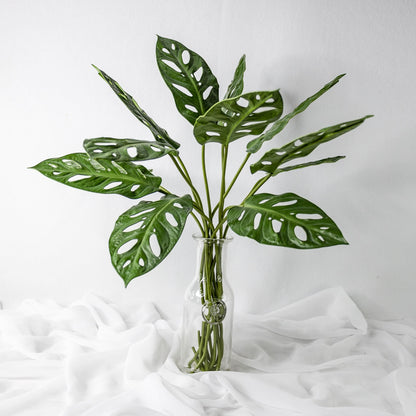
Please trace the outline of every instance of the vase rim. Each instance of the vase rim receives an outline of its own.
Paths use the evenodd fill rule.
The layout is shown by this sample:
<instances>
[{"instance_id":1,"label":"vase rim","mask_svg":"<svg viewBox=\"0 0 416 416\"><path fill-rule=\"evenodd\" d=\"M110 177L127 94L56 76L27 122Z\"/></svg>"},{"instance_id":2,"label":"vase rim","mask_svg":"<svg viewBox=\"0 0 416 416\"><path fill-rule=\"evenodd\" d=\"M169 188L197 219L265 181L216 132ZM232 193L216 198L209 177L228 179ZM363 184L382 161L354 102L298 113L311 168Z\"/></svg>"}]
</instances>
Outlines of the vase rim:
<instances>
[{"instance_id":1,"label":"vase rim","mask_svg":"<svg viewBox=\"0 0 416 416\"><path fill-rule=\"evenodd\" d=\"M216 241L221 242L229 242L233 240L233 237L218 238L208 237L204 237L199 234L192 234L193 239L197 240L198 241L203 241L212 242Z\"/></svg>"}]
</instances>

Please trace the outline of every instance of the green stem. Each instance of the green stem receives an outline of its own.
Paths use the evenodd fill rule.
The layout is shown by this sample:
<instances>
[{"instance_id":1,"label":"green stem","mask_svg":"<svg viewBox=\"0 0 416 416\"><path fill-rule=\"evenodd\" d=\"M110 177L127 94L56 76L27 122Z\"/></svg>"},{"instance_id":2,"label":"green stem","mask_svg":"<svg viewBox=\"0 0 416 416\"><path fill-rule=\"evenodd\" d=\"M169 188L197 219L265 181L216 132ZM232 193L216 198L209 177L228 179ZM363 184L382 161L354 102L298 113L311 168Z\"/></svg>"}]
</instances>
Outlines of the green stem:
<instances>
[{"instance_id":1,"label":"green stem","mask_svg":"<svg viewBox=\"0 0 416 416\"><path fill-rule=\"evenodd\" d=\"M239 176L242 170L246 164L248 160L252 154L251 153L247 153L247 154L233 178L226 190L224 196L225 199L228 195ZM217 204L214 208L212 215L213 216L218 209L219 208L219 204Z\"/></svg>"},{"instance_id":2,"label":"green stem","mask_svg":"<svg viewBox=\"0 0 416 416\"><path fill-rule=\"evenodd\" d=\"M210 327L207 328L207 324L204 322L202 326L202 332L200 348L202 347L202 353L199 360L194 368L198 369L202 366L204 367L204 371L206 369L206 365L202 365L204 364L204 360L207 354L207 336L210 336Z\"/></svg>"},{"instance_id":3,"label":"green stem","mask_svg":"<svg viewBox=\"0 0 416 416\"><path fill-rule=\"evenodd\" d=\"M189 174L182 160L179 156L175 156L169 155L175 166L185 181L191 189L194 199L194 209L201 215L203 222L203 226L198 222L199 227L203 236L209 236L209 230L214 228L211 219L204 214L203 205L200 196L193 184ZM160 188L162 192L164 188Z\"/></svg>"},{"instance_id":4,"label":"green stem","mask_svg":"<svg viewBox=\"0 0 416 416\"><path fill-rule=\"evenodd\" d=\"M205 232L205 231L201 223L194 213L192 212L190 213L196 222L201 232L203 236ZM207 221L211 221L210 220L198 206L197 206L194 201L194 208L201 216L201 217ZM170 191L163 187L159 187L158 191L166 195L173 195ZM210 223L211 227L213 227L212 222Z\"/></svg>"},{"instance_id":5,"label":"green stem","mask_svg":"<svg viewBox=\"0 0 416 416\"><path fill-rule=\"evenodd\" d=\"M218 351L218 347L217 349L218 341L218 325L215 325L213 329L214 337L213 347L212 356L212 368L215 369L213 368L217 369L218 365L218 355L217 357Z\"/></svg>"},{"instance_id":6,"label":"green stem","mask_svg":"<svg viewBox=\"0 0 416 416\"><path fill-rule=\"evenodd\" d=\"M222 360L224 351L223 334L223 326L224 325L220 324L218 329L219 333L218 336L219 338L222 342L219 343L218 360L217 368L218 370Z\"/></svg>"},{"instance_id":7,"label":"green stem","mask_svg":"<svg viewBox=\"0 0 416 416\"><path fill-rule=\"evenodd\" d=\"M158 190L160 192L166 195L168 195L172 193L165 188L160 186Z\"/></svg>"},{"instance_id":8,"label":"green stem","mask_svg":"<svg viewBox=\"0 0 416 416\"><path fill-rule=\"evenodd\" d=\"M255 184L249 193L245 198L243 202L247 200L250 197L257 192L257 191L272 175L273 174L268 174L256 182Z\"/></svg>"},{"instance_id":9,"label":"green stem","mask_svg":"<svg viewBox=\"0 0 416 416\"><path fill-rule=\"evenodd\" d=\"M196 202L199 206L199 207L203 212L203 208L201 200L199 195L190 178L185 166L179 156L174 157L176 156L169 155L175 166L185 181L189 186L190 187L193 194Z\"/></svg>"},{"instance_id":10,"label":"green stem","mask_svg":"<svg viewBox=\"0 0 416 416\"><path fill-rule=\"evenodd\" d=\"M213 225L211 221L201 209L195 201L193 201L193 208L201 215L202 219L209 223L209 225L212 229L213 227Z\"/></svg>"},{"instance_id":11,"label":"green stem","mask_svg":"<svg viewBox=\"0 0 416 416\"><path fill-rule=\"evenodd\" d=\"M229 229L229 225L227 224L224 231L224 238L226 238L227 233Z\"/></svg>"},{"instance_id":12,"label":"green stem","mask_svg":"<svg viewBox=\"0 0 416 416\"><path fill-rule=\"evenodd\" d=\"M224 215L224 210L225 190L226 170L228 154L228 145L223 145L222 148L222 169L221 184L220 197L218 211L218 213L219 225L220 223L222 228L222 226ZM220 227L220 236L222 239L223 235L222 230Z\"/></svg>"},{"instance_id":13,"label":"green stem","mask_svg":"<svg viewBox=\"0 0 416 416\"><path fill-rule=\"evenodd\" d=\"M218 224L215 228L213 232L213 234L214 236L226 221L226 217L224 215L224 217ZM229 207L228 207L223 210L223 214L225 214L230 208L231 210L231 206Z\"/></svg>"},{"instance_id":14,"label":"green stem","mask_svg":"<svg viewBox=\"0 0 416 416\"><path fill-rule=\"evenodd\" d=\"M237 179L239 176L242 170L246 164L248 160L252 154L248 152L244 160L240 166L225 192L224 198L225 197L228 195Z\"/></svg>"},{"instance_id":15,"label":"green stem","mask_svg":"<svg viewBox=\"0 0 416 416\"><path fill-rule=\"evenodd\" d=\"M179 155L175 157L177 158L177 160L179 163L188 181L188 183L192 190L195 196L195 198L203 211L203 206L202 201L198 192L196 189L193 184L190 176L185 165Z\"/></svg>"},{"instance_id":16,"label":"green stem","mask_svg":"<svg viewBox=\"0 0 416 416\"><path fill-rule=\"evenodd\" d=\"M201 223L194 213L192 212L190 213L192 217L193 217L199 228L202 234L204 233L204 229Z\"/></svg>"},{"instance_id":17,"label":"green stem","mask_svg":"<svg viewBox=\"0 0 416 416\"><path fill-rule=\"evenodd\" d=\"M216 317L211 315L215 311L207 309L207 321L202 321L201 329L197 334L196 347L191 348L193 356L188 362L188 366L192 372L220 370L224 352L223 322L210 322ZM218 299L223 299L223 283L222 260L222 244L218 243L206 242L203 247L200 260L199 271L199 280L201 295L201 307L207 306L212 302ZM229 208L231 207L227 207L224 212Z\"/></svg>"},{"instance_id":18,"label":"green stem","mask_svg":"<svg viewBox=\"0 0 416 416\"><path fill-rule=\"evenodd\" d=\"M210 193L206 168L206 162L205 147L205 143L202 147L202 167L204 180L206 195L208 208L208 212L210 220L212 221L212 211Z\"/></svg>"}]
</instances>

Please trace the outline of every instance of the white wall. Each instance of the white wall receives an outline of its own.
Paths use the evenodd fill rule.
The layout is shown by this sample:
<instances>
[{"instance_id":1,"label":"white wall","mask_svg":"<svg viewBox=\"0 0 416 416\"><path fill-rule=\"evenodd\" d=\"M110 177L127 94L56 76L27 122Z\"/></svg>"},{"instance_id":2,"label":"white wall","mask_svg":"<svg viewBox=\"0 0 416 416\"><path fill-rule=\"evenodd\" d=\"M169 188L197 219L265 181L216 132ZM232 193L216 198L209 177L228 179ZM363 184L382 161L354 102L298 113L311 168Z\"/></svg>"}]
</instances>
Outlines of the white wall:
<instances>
[{"instance_id":1,"label":"white wall","mask_svg":"<svg viewBox=\"0 0 416 416\"><path fill-rule=\"evenodd\" d=\"M0 246L0 298L7 307L27 297L49 297L65 303L80 297L89 290L120 301L134 302L140 298L153 299L169 316L179 317L182 294L194 271L194 244L190 236L197 228L189 221L183 237L169 257L158 268L132 283L126 291L108 259L107 240L116 218L134 202L119 196L97 195L62 186L27 168L46 158L82 151L82 139L102 136L151 138L145 128L139 125L89 64L94 63L118 80L160 124L182 143L182 158L190 164L193 176L200 178L199 147L192 137L191 126L176 112L170 93L159 75L154 56L156 34L177 39L205 57L225 90L240 56L247 53L246 91L280 88L288 111L339 73L348 72L348 76L295 120L275 144L333 124L369 114L377 115L355 131L317 150L317 156L348 155L343 162L282 175L263 189L273 193L293 191L319 204L338 224L351 245L308 251L263 246L237 236L230 248L229 276L237 296L237 308L248 311L266 311L326 287L343 285L368 315L384 318L415 317L416 270L414 213L416 208L415 137L416 3L412 1L363 0L333 1L318 0L138 1L82 0L65 1L43 0L3 0L0 5L0 77L1 81L0 108L2 200L0 207L2 223ZM183 193L186 189L165 159L150 164L171 188ZM236 188L234 201L254 179L247 173ZM235 170L244 147L237 143L230 171ZM210 175L218 173L218 163L211 162Z\"/></svg>"}]
</instances>

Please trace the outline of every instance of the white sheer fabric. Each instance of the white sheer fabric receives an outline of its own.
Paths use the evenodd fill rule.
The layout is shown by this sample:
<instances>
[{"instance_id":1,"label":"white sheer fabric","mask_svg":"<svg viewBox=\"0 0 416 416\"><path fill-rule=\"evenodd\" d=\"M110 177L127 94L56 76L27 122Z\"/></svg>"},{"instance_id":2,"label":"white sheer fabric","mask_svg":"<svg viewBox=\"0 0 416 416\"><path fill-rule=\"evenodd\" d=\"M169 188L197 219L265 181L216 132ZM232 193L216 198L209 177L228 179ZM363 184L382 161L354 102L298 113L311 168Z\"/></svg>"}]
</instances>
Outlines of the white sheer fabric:
<instances>
[{"instance_id":1,"label":"white sheer fabric","mask_svg":"<svg viewBox=\"0 0 416 416\"><path fill-rule=\"evenodd\" d=\"M181 373L176 366L178 340L171 324L162 318L155 307L150 303L138 305L134 310L122 309L94 295L90 295L66 308L53 302L24 301L18 308L0 311L0 415L15 416L194 416L198 415L223 416L416 416L416 329L399 322L368 321L342 288L325 290L281 309L264 315L235 315L233 371L187 375Z\"/></svg>"}]
</instances>

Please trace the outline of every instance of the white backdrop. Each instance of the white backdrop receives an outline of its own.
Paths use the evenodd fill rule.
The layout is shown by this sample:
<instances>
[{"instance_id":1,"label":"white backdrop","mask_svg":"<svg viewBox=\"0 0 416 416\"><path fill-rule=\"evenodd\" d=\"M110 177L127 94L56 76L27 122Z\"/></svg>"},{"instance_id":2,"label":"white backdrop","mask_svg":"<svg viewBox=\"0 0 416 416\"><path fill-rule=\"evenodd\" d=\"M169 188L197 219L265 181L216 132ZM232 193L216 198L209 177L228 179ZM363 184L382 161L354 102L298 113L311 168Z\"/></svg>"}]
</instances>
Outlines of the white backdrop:
<instances>
[{"instance_id":1,"label":"white backdrop","mask_svg":"<svg viewBox=\"0 0 416 416\"><path fill-rule=\"evenodd\" d=\"M295 120L275 144L336 123L371 114L376 116L349 134L322 147L317 156L348 155L335 165L319 166L282 175L266 185L263 190L278 193L293 191L318 204L338 223L350 245L319 250L299 251L262 245L237 236L230 247L228 276L236 294L237 309L249 312L268 311L326 287L343 286L367 315L383 318L416 318L414 295L416 291L414 243L415 227L413 219L416 207L415 137L416 3L412 1L352 0L344 1L306 0L150 1L128 0L16 1L0 1L0 77L2 85L0 99L2 154L1 170L2 184L0 261L0 300L8 307L27 297L51 298L68 303L91 291L119 302L135 302L138 298L154 300L168 316L179 317L182 295L193 274L195 245L190 236L197 228L189 220L183 236L168 258L155 270L131 283L127 290L111 265L106 244L116 218L134 203L120 196L97 195L66 187L25 168L47 158L82 151L82 139L103 136L151 139L146 129L137 122L89 64L95 64L114 77L171 136L182 143L182 155L196 181L200 184L199 146L193 138L190 124L177 113L170 92L159 75L154 56L156 34L176 39L204 56L219 80L223 94L241 54L247 54L246 91L281 88L287 112L341 72L349 75ZM167 161L162 159L149 165L166 180L167 187L183 193L187 190ZM238 202L238 194L256 179L246 172L229 201ZM236 144L230 171L234 171L242 158L243 145ZM209 168L211 178L219 171L218 163L212 162Z\"/></svg>"}]
</instances>

